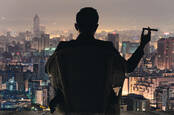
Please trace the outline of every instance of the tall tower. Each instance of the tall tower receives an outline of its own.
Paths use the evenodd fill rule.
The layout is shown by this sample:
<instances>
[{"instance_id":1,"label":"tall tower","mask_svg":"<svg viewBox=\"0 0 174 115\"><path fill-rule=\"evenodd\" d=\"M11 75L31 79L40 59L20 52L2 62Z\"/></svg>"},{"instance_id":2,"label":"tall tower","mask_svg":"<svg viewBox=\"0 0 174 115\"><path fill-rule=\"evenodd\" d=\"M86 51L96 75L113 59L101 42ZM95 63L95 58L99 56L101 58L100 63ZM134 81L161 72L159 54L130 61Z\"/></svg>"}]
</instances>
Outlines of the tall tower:
<instances>
[{"instance_id":1,"label":"tall tower","mask_svg":"<svg viewBox=\"0 0 174 115\"><path fill-rule=\"evenodd\" d=\"M157 64L158 62L157 66L158 68L163 70L166 69L174 69L174 37L170 37L168 38L162 38L159 40L158 41L158 49L157 47L158 58L157 56L158 61Z\"/></svg>"},{"instance_id":2,"label":"tall tower","mask_svg":"<svg viewBox=\"0 0 174 115\"><path fill-rule=\"evenodd\" d=\"M39 38L40 36L40 20L38 15L36 14L33 20L33 31L34 37L35 37Z\"/></svg>"},{"instance_id":3,"label":"tall tower","mask_svg":"<svg viewBox=\"0 0 174 115\"><path fill-rule=\"evenodd\" d=\"M109 40L107 41L111 41L116 49L119 51L119 34L117 34L114 32L112 33L108 33L107 39Z\"/></svg>"}]
</instances>

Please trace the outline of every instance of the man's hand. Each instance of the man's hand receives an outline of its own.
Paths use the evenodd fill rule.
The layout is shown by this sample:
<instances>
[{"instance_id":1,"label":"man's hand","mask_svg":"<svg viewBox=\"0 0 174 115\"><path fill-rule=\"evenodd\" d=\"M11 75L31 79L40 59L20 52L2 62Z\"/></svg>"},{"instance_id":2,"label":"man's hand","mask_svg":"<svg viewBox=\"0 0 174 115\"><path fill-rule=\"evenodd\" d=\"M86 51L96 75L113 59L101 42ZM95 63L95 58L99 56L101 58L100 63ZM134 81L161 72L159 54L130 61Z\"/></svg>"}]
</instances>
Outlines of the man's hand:
<instances>
[{"instance_id":1,"label":"man's hand","mask_svg":"<svg viewBox=\"0 0 174 115\"><path fill-rule=\"evenodd\" d=\"M144 48L146 44L150 42L151 38L151 30L149 26L148 28L148 32L145 36L144 33L145 29L143 28L141 36L141 40L140 45L141 46Z\"/></svg>"}]
</instances>

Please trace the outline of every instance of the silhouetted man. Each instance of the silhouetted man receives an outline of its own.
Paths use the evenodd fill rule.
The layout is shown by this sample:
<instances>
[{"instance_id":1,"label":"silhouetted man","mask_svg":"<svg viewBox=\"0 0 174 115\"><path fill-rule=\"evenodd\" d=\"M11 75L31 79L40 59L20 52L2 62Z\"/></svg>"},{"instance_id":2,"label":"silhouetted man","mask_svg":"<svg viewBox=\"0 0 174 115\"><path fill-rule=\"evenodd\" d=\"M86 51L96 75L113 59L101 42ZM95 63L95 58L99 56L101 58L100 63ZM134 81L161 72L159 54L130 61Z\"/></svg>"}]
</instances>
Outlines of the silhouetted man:
<instances>
[{"instance_id":1,"label":"silhouetted man","mask_svg":"<svg viewBox=\"0 0 174 115\"><path fill-rule=\"evenodd\" d=\"M56 50L52 56L48 60L46 64L46 72L51 75L51 82L54 88L55 92L55 97L50 103L50 107L53 113L55 107L57 108L66 114L75 114L77 113L81 115L87 114L91 115L92 114L113 115L120 115L120 100L122 89L123 84L125 77L125 73L130 73L135 69L144 53L143 50L145 46L150 40L151 34L150 29L148 30L148 34L144 36L144 29L142 33L140 45L130 59L126 61L113 46L112 42L98 40L93 37L98 27L98 23L99 17L97 12L94 8L87 7L83 8L77 13L75 27L79 34L76 40L73 40L64 42L60 42ZM114 86L117 90L116 95L113 90Z\"/></svg>"}]
</instances>

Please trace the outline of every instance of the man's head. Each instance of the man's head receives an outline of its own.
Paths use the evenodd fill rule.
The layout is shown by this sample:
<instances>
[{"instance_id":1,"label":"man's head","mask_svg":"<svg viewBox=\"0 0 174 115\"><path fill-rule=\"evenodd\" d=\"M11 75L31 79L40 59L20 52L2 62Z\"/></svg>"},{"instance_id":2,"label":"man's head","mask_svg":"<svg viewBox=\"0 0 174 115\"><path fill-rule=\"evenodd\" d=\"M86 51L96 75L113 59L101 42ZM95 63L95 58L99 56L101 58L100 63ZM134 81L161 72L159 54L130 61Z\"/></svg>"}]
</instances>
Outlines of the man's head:
<instances>
[{"instance_id":1,"label":"man's head","mask_svg":"<svg viewBox=\"0 0 174 115\"><path fill-rule=\"evenodd\" d=\"M87 34L94 35L95 31L96 32L98 25L99 16L97 10L93 8L89 7L87 7L80 9L81 10L77 13L76 17L76 21L75 26L76 30L80 32L81 33Z\"/></svg>"}]
</instances>

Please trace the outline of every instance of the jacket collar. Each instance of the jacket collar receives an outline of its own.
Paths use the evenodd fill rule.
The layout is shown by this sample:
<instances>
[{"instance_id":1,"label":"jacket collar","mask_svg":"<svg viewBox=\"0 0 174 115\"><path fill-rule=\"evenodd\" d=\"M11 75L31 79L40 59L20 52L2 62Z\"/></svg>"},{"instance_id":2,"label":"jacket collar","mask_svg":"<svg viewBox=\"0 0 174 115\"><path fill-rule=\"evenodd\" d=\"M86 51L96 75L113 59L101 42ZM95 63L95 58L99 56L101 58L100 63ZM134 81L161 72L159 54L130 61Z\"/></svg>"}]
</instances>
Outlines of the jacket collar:
<instances>
[{"instance_id":1,"label":"jacket collar","mask_svg":"<svg viewBox=\"0 0 174 115\"><path fill-rule=\"evenodd\" d=\"M76 40L85 40L86 41L91 40L95 40L94 36L88 36L83 34L79 34Z\"/></svg>"}]
</instances>

